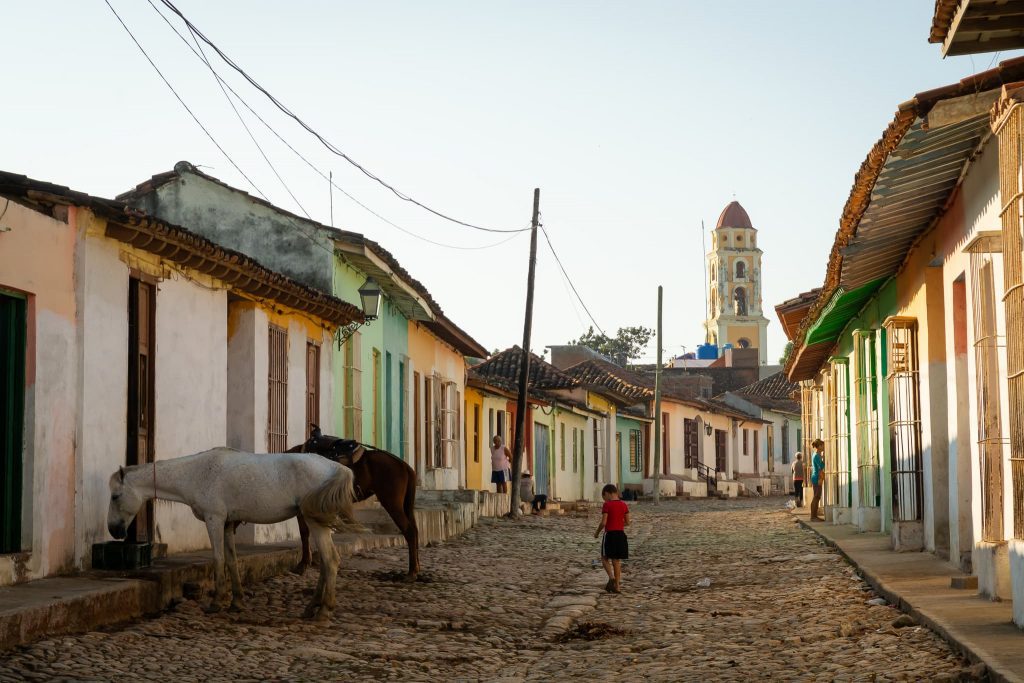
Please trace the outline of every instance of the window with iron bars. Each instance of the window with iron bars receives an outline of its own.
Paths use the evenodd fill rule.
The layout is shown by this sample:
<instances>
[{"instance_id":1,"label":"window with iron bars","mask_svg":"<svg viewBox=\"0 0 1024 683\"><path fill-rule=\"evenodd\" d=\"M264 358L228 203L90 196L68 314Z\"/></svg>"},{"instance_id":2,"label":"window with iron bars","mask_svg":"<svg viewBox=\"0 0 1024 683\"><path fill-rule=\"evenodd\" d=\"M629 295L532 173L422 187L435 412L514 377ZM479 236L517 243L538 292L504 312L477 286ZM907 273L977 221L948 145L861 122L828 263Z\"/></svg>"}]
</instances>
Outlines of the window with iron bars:
<instances>
[{"instance_id":1,"label":"window with iron bars","mask_svg":"<svg viewBox=\"0 0 1024 683\"><path fill-rule=\"evenodd\" d=\"M1024 210L1024 189L1022 175L1024 168L1024 108L1018 103L1012 103L1000 111L1000 117L994 122L993 127L998 138L999 158L1000 195L1004 203L1001 210L1005 318L1006 322L1006 369L1008 381L1008 393L1010 458L1013 499L1014 538L1024 540L1024 265L1022 261L1022 217Z\"/></svg>"},{"instance_id":2,"label":"window with iron bars","mask_svg":"<svg viewBox=\"0 0 1024 683\"><path fill-rule=\"evenodd\" d=\"M847 358L833 358L828 374L827 418L830 422L826 456L826 488L825 492L826 504L845 507L851 504L849 460L850 448L849 411L849 376Z\"/></svg>"},{"instance_id":3,"label":"window with iron bars","mask_svg":"<svg viewBox=\"0 0 1024 683\"><path fill-rule=\"evenodd\" d=\"M643 465L644 451L643 436L640 429L629 430L629 466L631 472L641 472Z\"/></svg>"},{"instance_id":4,"label":"window with iron bars","mask_svg":"<svg viewBox=\"0 0 1024 683\"><path fill-rule=\"evenodd\" d=\"M344 346L344 361L343 370L344 378L343 401L343 417L344 437L362 441L362 390L361 367L361 334L357 332L347 340Z\"/></svg>"},{"instance_id":5,"label":"window with iron bars","mask_svg":"<svg viewBox=\"0 0 1024 683\"><path fill-rule=\"evenodd\" d=\"M915 521L923 519L923 464L921 424L919 361L917 339L917 322L915 318L891 317L884 322L888 368L886 377L889 401L889 438L892 461L892 513L894 521Z\"/></svg>"},{"instance_id":6,"label":"window with iron bars","mask_svg":"<svg viewBox=\"0 0 1024 683\"><path fill-rule=\"evenodd\" d=\"M854 344L857 426L857 456L859 499L862 506L877 508L880 504L877 377L876 373L877 361L875 350L875 332L871 330L858 330L853 333Z\"/></svg>"},{"instance_id":7,"label":"window with iron bars","mask_svg":"<svg viewBox=\"0 0 1024 683\"><path fill-rule=\"evenodd\" d=\"M268 406L267 451L273 453L284 453L287 449L287 427L288 407L287 403L288 365L288 334L285 328L270 324L268 335Z\"/></svg>"},{"instance_id":8,"label":"window with iron bars","mask_svg":"<svg viewBox=\"0 0 1024 683\"><path fill-rule=\"evenodd\" d=\"M1003 461L1007 441L1004 437L1002 424L1000 359L1005 345L998 326L996 311L997 298L992 254L973 252L970 258L971 269L977 410L978 448L982 498L982 540L996 542L1004 540L1003 497L1004 482Z\"/></svg>"}]
</instances>

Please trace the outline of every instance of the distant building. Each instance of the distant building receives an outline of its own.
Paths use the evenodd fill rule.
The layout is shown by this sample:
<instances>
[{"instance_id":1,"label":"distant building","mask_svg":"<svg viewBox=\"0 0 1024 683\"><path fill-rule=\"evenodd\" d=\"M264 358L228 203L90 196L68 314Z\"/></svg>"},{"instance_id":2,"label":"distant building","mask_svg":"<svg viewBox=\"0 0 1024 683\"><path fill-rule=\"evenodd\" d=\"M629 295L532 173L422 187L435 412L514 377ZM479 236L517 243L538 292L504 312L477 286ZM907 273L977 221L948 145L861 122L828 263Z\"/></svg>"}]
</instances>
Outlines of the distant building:
<instances>
[{"instance_id":1,"label":"distant building","mask_svg":"<svg viewBox=\"0 0 1024 683\"><path fill-rule=\"evenodd\" d=\"M761 251L757 246L757 231L753 226L747 213L738 202L733 201L722 211L712 235L711 251L707 255L708 297L708 318L704 323L707 333L707 341L717 346L743 349L756 347L761 366L767 363L767 320L762 311Z\"/></svg>"}]
</instances>

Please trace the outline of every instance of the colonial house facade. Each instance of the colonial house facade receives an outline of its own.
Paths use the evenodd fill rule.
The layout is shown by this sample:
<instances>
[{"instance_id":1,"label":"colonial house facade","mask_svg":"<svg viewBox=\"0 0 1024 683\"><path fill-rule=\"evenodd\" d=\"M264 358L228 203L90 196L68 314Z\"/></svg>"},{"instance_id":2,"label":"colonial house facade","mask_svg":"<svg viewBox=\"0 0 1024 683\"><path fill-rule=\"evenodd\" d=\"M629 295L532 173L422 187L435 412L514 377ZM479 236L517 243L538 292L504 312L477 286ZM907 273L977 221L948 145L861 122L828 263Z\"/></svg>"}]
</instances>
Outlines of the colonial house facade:
<instances>
[{"instance_id":1,"label":"colonial house facade","mask_svg":"<svg viewBox=\"0 0 1024 683\"><path fill-rule=\"evenodd\" d=\"M467 486L468 477L463 445L463 417L467 358L486 357L486 349L444 315L423 284L413 278L386 248L360 234L337 229L300 217L203 173L187 162L179 162L172 171L156 175L119 198L162 218L187 224L199 233L260 260L315 289L347 301L359 301L360 290L372 283L381 289L381 301L377 319L346 332L347 340L331 347L337 397L328 416L333 433L393 452L416 469L420 485L428 489L454 489Z\"/></svg>"},{"instance_id":2,"label":"colonial house facade","mask_svg":"<svg viewBox=\"0 0 1024 683\"><path fill-rule=\"evenodd\" d=\"M0 234L0 327L4 342L0 368L0 438L3 479L0 509L0 585L90 568L92 543L106 540L107 482L118 467L177 457L225 444L246 449L284 450L287 429L300 441L308 424L329 413L333 402L329 348L336 328L359 322L363 314L352 305L270 270L253 259L220 246L191 231L147 215L126 205L13 174L0 173L3 230ZM132 539L172 552L208 547L206 528L184 507L159 501L147 505L129 531ZM250 528L251 540L276 540L290 535L290 526Z\"/></svg>"},{"instance_id":3,"label":"colonial house facade","mask_svg":"<svg viewBox=\"0 0 1024 683\"><path fill-rule=\"evenodd\" d=\"M1024 312L1021 296L1021 136L1024 132L1018 85L1024 78L1024 59L1017 58L949 86L924 92L903 104L860 169L843 213L823 287L811 304L797 302L786 308L794 345L785 370L790 381L800 383L804 449L814 437L826 441L826 518L890 534L895 549L932 551L977 576L981 595L1014 601L1014 620L1024 626L1024 470L1021 458L1024 398L1017 381L1024 370L1024 336L1019 331Z\"/></svg>"}]
</instances>

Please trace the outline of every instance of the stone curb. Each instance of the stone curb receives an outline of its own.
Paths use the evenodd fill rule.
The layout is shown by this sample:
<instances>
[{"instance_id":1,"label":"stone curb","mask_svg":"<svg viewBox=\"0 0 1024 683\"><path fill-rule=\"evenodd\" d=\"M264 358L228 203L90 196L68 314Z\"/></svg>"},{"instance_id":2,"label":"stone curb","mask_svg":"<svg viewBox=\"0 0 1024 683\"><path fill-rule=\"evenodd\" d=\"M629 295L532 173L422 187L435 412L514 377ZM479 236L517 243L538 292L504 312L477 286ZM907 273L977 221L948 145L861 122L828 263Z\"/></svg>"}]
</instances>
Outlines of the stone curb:
<instances>
[{"instance_id":1,"label":"stone curb","mask_svg":"<svg viewBox=\"0 0 1024 683\"><path fill-rule=\"evenodd\" d=\"M571 583L562 587L562 592L551 599L546 607L556 609L555 614L547 619L540 634L551 640L568 631L586 614L596 609L599 598L604 591L603 587L606 582L605 573L601 572L599 581L594 579L589 570L583 569L578 572ZM630 549L637 549L641 547L650 534L650 524L641 525L633 538Z\"/></svg>"},{"instance_id":2,"label":"stone curb","mask_svg":"<svg viewBox=\"0 0 1024 683\"><path fill-rule=\"evenodd\" d=\"M959 636L955 631L955 627L924 609L916 607L891 587L870 569L858 563L837 543L803 520L792 516L802 527L814 533L830 547L839 552L873 590L891 605L910 615L919 623L927 627L938 635L973 664L983 664L987 670L988 680L1000 683L1021 683L1022 679L1010 671L986 661L977 651L977 645L970 640Z\"/></svg>"}]
</instances>

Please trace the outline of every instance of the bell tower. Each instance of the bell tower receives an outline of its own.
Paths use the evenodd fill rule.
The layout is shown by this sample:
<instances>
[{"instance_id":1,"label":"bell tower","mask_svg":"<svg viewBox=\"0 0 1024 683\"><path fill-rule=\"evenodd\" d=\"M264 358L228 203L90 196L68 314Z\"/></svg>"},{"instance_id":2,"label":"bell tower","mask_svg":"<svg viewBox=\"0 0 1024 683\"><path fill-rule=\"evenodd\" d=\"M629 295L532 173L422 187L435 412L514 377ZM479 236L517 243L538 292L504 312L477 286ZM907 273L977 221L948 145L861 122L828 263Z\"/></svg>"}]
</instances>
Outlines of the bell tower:
<instances>
[{"instance_id":1,"label":"bell tower","mask_svg":"<svg viewBox=\"0 0 1024 683\"><path fill-rule=\"evenodd\" d=\"M704 324L706 331L706 341L722 348L728 344L735 348L758 348L759 364L767 364L767 320L762 311L762 288L761 251L757 245L757 231L753 226L747 213L738 202L732 201L723 210L712 233L711 251L706 255L708 284L708 317Z\"/></svg>"}]
</instances>

